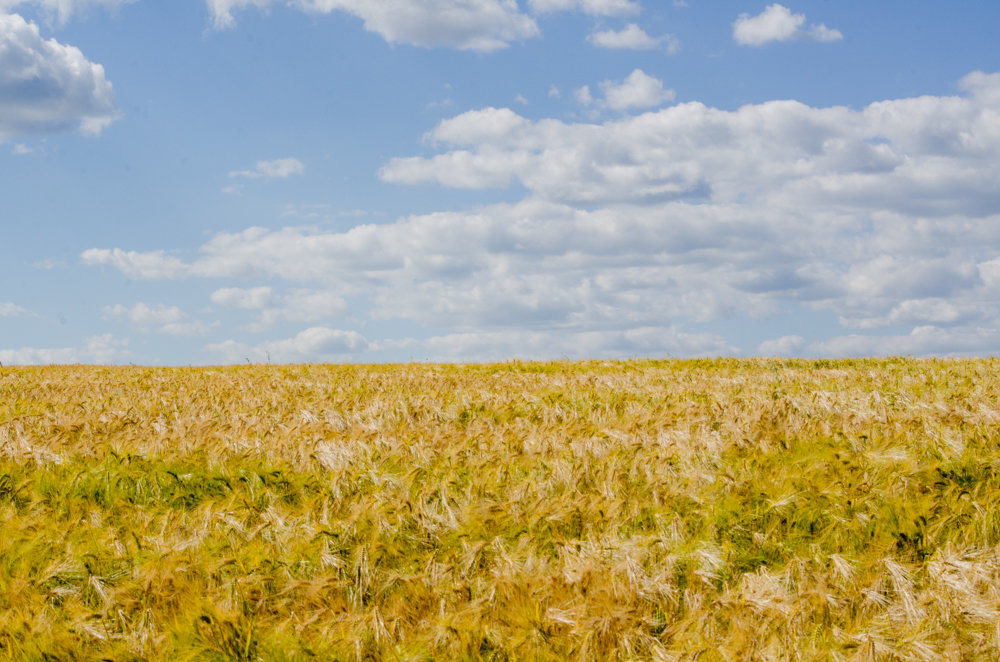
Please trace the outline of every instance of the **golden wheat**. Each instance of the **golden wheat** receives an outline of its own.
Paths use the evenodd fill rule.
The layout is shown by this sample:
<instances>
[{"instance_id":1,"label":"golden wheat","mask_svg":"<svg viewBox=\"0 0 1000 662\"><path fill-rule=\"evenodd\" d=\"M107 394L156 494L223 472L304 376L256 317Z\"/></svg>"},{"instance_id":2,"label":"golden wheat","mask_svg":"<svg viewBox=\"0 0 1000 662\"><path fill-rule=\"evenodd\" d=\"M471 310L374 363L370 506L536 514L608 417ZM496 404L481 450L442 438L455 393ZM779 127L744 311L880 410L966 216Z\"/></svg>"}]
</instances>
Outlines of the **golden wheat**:
<instances>
[{"instance_id":1,"label":"golden wheat","mask_svg":"<svg viewBox=\"0 0 1000 662\"><path fill-rule=\"evenodd\" d=\"M188 369L81 367L2 368L0 376L0 659L227 660L385 659L920 660L1000 658L1000 381L995 360L885 360L823 362L755 360L508 363L491 365L264 366Z\"/></svg>"}]
</instances>

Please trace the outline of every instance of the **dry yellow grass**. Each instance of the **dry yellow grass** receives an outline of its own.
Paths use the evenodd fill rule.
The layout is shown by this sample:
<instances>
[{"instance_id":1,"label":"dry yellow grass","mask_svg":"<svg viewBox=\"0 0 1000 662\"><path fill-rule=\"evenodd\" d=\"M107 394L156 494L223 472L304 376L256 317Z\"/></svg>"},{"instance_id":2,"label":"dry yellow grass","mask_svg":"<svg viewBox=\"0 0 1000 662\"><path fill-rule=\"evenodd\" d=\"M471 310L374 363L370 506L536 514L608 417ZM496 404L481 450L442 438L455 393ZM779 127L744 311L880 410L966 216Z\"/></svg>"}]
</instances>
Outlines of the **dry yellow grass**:
<instances>
[{"instance_id":1,"label":"dry yellow grass","mask_svg":"<svg viewBox=\"0 0 1000 662\"><path fill-rule=\"evenodd\" d=\"M751 360L516 363L476 366L252 366L194 369L75 367L3 368L0 372L0 659L225 660L387 659L920 660L1000 659L1000 381L997 361L922 361L898 359L825 362Z\"/></svg>"}]
</instances>

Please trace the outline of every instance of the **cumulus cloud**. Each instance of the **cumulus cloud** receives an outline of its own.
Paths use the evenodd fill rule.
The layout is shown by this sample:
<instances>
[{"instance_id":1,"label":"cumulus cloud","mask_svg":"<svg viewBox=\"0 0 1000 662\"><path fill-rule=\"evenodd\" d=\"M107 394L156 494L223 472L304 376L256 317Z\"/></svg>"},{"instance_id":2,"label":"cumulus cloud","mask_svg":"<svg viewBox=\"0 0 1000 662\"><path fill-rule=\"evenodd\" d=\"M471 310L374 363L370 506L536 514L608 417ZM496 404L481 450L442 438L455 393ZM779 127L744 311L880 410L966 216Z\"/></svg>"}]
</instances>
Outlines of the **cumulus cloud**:
<instances>
[{"instance_id":1,"label":"cumulus cloud","mask_svg":"<svg viewBox=\"0 0 1000 662\"><path fill-rule=\"evenodd\" d=\"M229 363L242 362L246 360L257 362L270 361L282 363L290 363L312 361L341 361L349 360L369 347L369 341L357 332L319 327L310 327L290 338L266 342L253 345L232 340L206 346L205 350Z\"/></svg>"},{"instance_id":2,"label":"cumulus cloud","mask_svg":"<svg viewBox=\"0 0 1000 662\"><path fill-rule=\"evenodd\" d=\"M842 32L828 28L824 24L812 25L807 28L805 26L806 17L802 14L794 14L787 8L779 4L770 4L760 15L741 14L733 24L733 38L739 44L749 46L760 46L775 41L808 40L827 42L843 40Z\"/></svg>"},{"instance_id":3,"label":"cumulus cloud","mask_svg":"<svg viewBox=\"0 0 1000 662\"><path fill-rule=\"evenodd\" d=\"M287 291L272 285L238 289L221 282L212 302L253 312L257 324L294 319L292 302L318 296L332 317L350 300L353 314L372 320L403 320L427 327L439 341L415 341L412 347L434 356L502 356L513 348L536 356L737 353L718 329L731 321L792 311L836 317L829 339L817 344L789 336L763 342L755 349L762 354L875 352L898 339L898 352L1000 351L996 336L982 330L1000 327L1000 308L994 289L1000 282L1000 193L1000 75L973 73L961 80L962 95L881 101L864 108L815 108L789 100L756 104L729 111L691 102L598 123L530 120L507 108L482 108L440 122L426 137L436 155L391 160L380 173L386 181L468 187L525 186L528 195L520 202L414 216L335 231L312 227L256 228L213 236L188 258L104 248L84 252L84 263L114 267L133 278L211 278L293 283ZM298 309L323 308L313 301Z\"/></svg>"},{"instance_id":4,"label":"cumulus cloud","mask_svg":"<svg viewBox=\"0 0 1000 662\"><path fill-rule=\"evenodd\" d=\"M9 365L73 364L78 363L110 364L127 360L130 354L126 348L128 344L127 340L117 339L108 333L88 338L79 347L47 348L24 347L17 349L0 349L0 364Z\"/></svg>"},{"instance_id":5,"label":"cumulus cloud","mask_svg":"<svg viewBox=\"0 0 1000 662\"><path fill-rule=\"evenodd\" d=\"M0 302L0 317L10 317L28 315L28 311L22 307L11 302Z\"/></svg>"},{"instance_id":6,"label":"cumulus cloud","mask_svg":"<svg viewBox=\"0 0 1000 662\"><path fill-rule=\"evenodd\" d=\"M604 95L603 99L595 100L588 84L574 90L574 97L580 105L589 106L596 103L598 107L609 108L616 110L625 110L658 106L673 100L676 94L673 90L664 88L662 81L646 74L641 69L636 69L621 82L606 80L599 84ZM495 109L488 109L483 112L489 112Z\"/></svg>"},{"instance_id":7,"label":"cumulus cloud","mask_svg":"<svg viewBox=\"0 0 1000 662\"><path fill-rule=\"evenodd\" d=\"M677 38L672 35L666 35L654 38L649 35L636 24L630 23L623 29L619 31L611 30L595 32L588 36L588 41L595 46L610 49L651 50L662 48L671 53L676 53L680 47L680 43Z\"/></svg>"},{"instance_id":8,"label":"cumulus cloud","mask_svg":"<svg viewBox=\"0 0 1000 662\"><path fill-rule=\"evenodd\" d=\"M252 6L261 9L278 2L313 13L326 14L335 11L342 11L362 19L366 29L379 35L390 43L401 43L426 47L442 46L481 52L489 52L506 48L512 42L534 37L539 34L538 26L532 18L520 12L516 0L238 0L207 0L216 28L228 28L236 25L232 11ZM591 0L599 5L603 0Z\"/></svg>"},{"instance_id":9,"label":"cumulus cloud","mask_svg":"<svg viewBox=\"0 0 1000 662\"><path fill-rule=\"evenodd\" d=\"M640 12L640 5L633 0L528 0L528 5L535 13L544 13L560 11L580 11L592 15L599 15L612 16L636 14Z\"/></svg>"},{"instance_id":10,"label":"cumulus cloud","mask_svg":"<svg viewBox=\"0 0 1000 662\"><path fill-rule=\"evenodd\" d=\"M600 84L605 96L605 100L608 107L617 110L652 107L661 105L674 99L675 95L674 91L663 87L662 81L646 74L642 70L636 69L622 82L605 81Z\"/></svg>"},{"instance_id":11,"label":"cumulus cloud","mask_svg":"<svg viewBox=\"0 0 1000 662\"><path fill-rule=\"evenodd\" d=\"M97 135L118 116L111 84L106 78L103 67L87 60L78 48L60 43L53 39L42 39L37 24L26 22L19 14L0 14L0 141L32 134L44 134L76 129L85 134Z\"/></svg>"},{"instance_id":12,"label":"cumulus cloud","mask_svg":"<svg viewBox=\"0 0 1000 662\"><path fill-rule=\"evenodd\" d=\"M993 93L1000 88L1000 76L975 73L962 80L965 96L904 99L878 102L859 110L843 107L815 108L793 101L773 101L724 111L693 102L600 124L567 123L556 120L528 121L509 109L482 108L442 122L428 136L446 150L435 156L391 159L381 172L383 180L411 184L430 182L459 187L494 187L516 180L542 198L577 203L617 200L634 202L678 199L733 204L753 199L793 207L799 204L837 204L857 210L894 211L909 217L916 214L982 213L995 207L998 165L993 158L1000 146ZM623 105L642 84L607 88L621 95ZM641 83L648 77L635 74L629 78Z\"/></svg>"},{"instance_id":13,"label":"cumulus cloud","mask_svg":"<svg viewBox=\"0 0 1000 662\"><path fill-rule=\"evenodd\" d=\"M229 177L241 177L254 179L258 178L269 179L284 179L294 175L299 175L305 173L305 166L302 162L295 158L282 158L273 160L264 160L258 161L252 170L230 171Z\"/></svg>"},{"instance_id":14,"label":"cumulus cloud","mask_svg":"<svg viewBox=\"0 0 1000 662\"><path fill-rule=\"evenodd\" d=\"M210 325L190 320L189 316L177 307L163 305L151 306L145 303L137 303L130 307L119 304L103 308L103 312L107 317L125 319L144 330L154 330L160 333L177 336L197 336L206 335L214 325Z\"/></svg>"}]
</instances>

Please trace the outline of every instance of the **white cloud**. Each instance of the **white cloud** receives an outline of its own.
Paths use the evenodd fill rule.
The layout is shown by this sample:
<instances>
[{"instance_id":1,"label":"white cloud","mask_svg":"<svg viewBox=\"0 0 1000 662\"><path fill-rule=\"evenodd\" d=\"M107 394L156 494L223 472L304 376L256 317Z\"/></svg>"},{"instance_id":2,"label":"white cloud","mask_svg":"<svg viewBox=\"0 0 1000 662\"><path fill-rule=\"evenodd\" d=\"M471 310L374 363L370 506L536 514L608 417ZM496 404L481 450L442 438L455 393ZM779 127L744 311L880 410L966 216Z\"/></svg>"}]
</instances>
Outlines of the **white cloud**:
<instances>
[{"instance_id":1,"label":"white cloud","mask_svg":"<svg viewBox=\"0 0 1000 662\"><path fill-rule=\"evenodd\" d=\"M488 53L505 48L512 42L537 36L539 32L537 25L531 17L521 13L515 0L288 0L281 3L310 12L324 14L342 10L361 19L366 29L379 35L390 43L401 43L426 47L442 46ZM252 6L262 9L282 0L207 0L216 28L226 28L234 26L233 11L245 7Z\"/></svg>"},{"instance_id":2,"label":"white cloud","mask_svg":"<svg viewBox=\"0 0 1000 662\"><path fill-rule=\"evenodd\" d=\"M213 292L210 298L217 305L255 311L259 314L256 322L247 328L252 331L263 331L278 321L311 322L343 315L347 309L347 304L337 291L298 289L282 295L276 293L271 287L261 286L252 288L222 288Z\"/></svg>"},{"instance_id":3,"label":"white cloud","mask_svg":"<svg viewBox=\"0 0 1000 662\"><path fill-rule=\"evenodd\" d=\"M299 175L305 173L305 166L302 162L295 158L281 158L279 159L258 161L252 170L233 171L229 173L230 177L258 178L271 179L284 179L294 175ZM224 189L224 192L234 192L228 191Z\"/></svg>"},{"instance_id":4,"label":"white cloud","mask_svg":"<svg viewBox=\"0 0 1000 662\"><path fill-rule=\"evenodd\" d=\"M620 83L609 80L601 81L600 86L605 98L597 102L598 106L619 110L624 110L657 106L673 100L676 94L673 90L664 88L662 81L646 74L637 68ZM596 103L589 86L585 85L573 91L577 102L586 107ZM475 115L467 113L471 121L480 121ZM495 111L495 109L488 109L484 111L473 111L473 113ZM507 120L513 122L517 121L521 118ZM522 127L522 132L526 132L527 127ZM459 121L460 117L452 121ZM473 142L466 140L462 142Z\"/></svg>"},{"instance_id":5,"label":"white cloud","mask_svg":"<svg viewBox=\"0 0 1000 662\"><path fill-rule=\"evenodd\" d=\"M836 318L829 342L811 345L788 337L762 342L757 352L842 354L893 346L876 329L897 334L899 352L998 351L1000 339L982 329L1000 328L1000 238L997 234L1000 172L1000 75L976 73L962 79L960 96L889 100L861 108L814 108L792 101L768 102L726 111L691 102L598 123L529 120L506 108L467 112L439 123L426 137L437 155L391 160L380 174L387 181L487 187L518 183L528 190L523 201L462 211L431 213L331 232L314 227L258 228L212 236L191 259L111 248L84 252L84 263L113 266L133 278L235 278L295 284L291 290L220 287L212 301L253 311L259 329L276 320L310 321L306 313L324 300L330 317L342 314L341 301L351 301L352 315L373 320L403 320L432 329L439 341L409 345L437 356L469 357L531 351L538 355L594 355L736 353L723 337L704 333L698 325L787 312Z\"/></svg>"},{"instance_id":6,"label":"white cloud","mask_svg":"<svg viewBox=\"0 0 1000 662\"><path fill-rule=\"evenodd\" d=\"M276 302L276 297L272 288L267 286L262 286L251 288L221 288L211 294L210 300L217 305L253 310L262 310L273 306Z\"/></svg>"},{"instance_id":7,"label":"white cloud","mask_svg":"<svg viewBox=\"0 0 1000 662\"><path fill-rule=\"evenodd\" d=\"M636 14L640 12L640 5L633 0L528 0L528 5L533 12L540 13L546 13L558 11L580 11L592 15L598 15L615 16Z\"/></svg>"},{"instance_id":8,"label":"white cloud","mask_svg":"<svg viewBox=\"0 0 1000 662\"><path fill-rule=\"evenodd\" d=\"M987 287L994 288L1000 286L1000 257L984 262L978 265L979 276Z\"/></svg>"},{"instance_id":9,"label":"white cloud","mask_svg":"<svg viewBox=\"0 0 1000 662\"><path fill-rule=\"evenodd\" d=\"M418 344L430 360L484 362L509 358L542 359L558 357L577 358L625 358L639 356L676 357L736 355L740 351L716 334L696 334L683 332L678 327L641 327L624 331L567 332L506 331L479 333L458 333L432 337Z\"/></svg>"},{"instance_id":10,"label":"white cloud","mask_svg":"<svg viewBox=\"0 0 1000 662\"><path fill-rule=\"evenodd\" d=\"M617 110L652 107L674 100L675 96L674 91L663 87L662 81L646 74L639 69L635 69L622 83L616 83L612 81L605 81L600 84L605 96L605 101L608 107Z\"/></svg>"},{"instance_id":11,"label":"white cloud","mask_svg":"<svg viewBox=\"0 0 1000 662\"><path fill-rule=\"evenodd\" d=\"M60 24L66 23L74 13L85 10L92 6L101 6L112 10L137 0L0 0L0 12L7 12L18 7L29 6L36 6L47 12L56 18Z\"/></svg>"},{"instance_id":12,"label":"white cloud","mask_svg":"<svg viewBox=\"0 0 1000 662\"><path fill-rule=\"evenodd\" d=\"M847 357L870 356L983 356L1000 354L1000 333L995 325L987 327L975 326L948 329L930 325L914 327L909 334L882 336L856 334L841 336L809 345L808 350L814 355Z\"/></svg>"},{"instance_id":13,"label":"white cloud","mask_svg":"<svg viewBox=\"0 0 1000 662\"><path fill-rule=\"evenodd\" d=\"M449 150L431 157L393 159L380 171L383 180L402 183L434 182L455 187L504 186L514 179L542 198L575 203L677 199L733 204L756 200L793 209L802 204L897 212L906 217L921 214L979 213L996 206L995 184L1000 168L994 156L1000 151L1000 128L991 94L1000 89L1000 75L975 74L962 80L969 92L963 97L926 97L878 102L857 111L846 107L814 108L792 101L774 101L725 111L694 103L683 103L649 113L598 124L566 123L556 120L527 121L508 109L473 110L441 123L429 136ZM644 85L622 85L621 104ZM629 76L642 82L647 76Z\"/></svg>"},{"instance_id":14,"label":"white cloud","mask_svg":"<svg viewBox=\"0 0 1000 662\"><path fill-rule=\"evenodd\" d=\"M324 327L311 327L290 338L251 345L231 340L206 346L207 352L221 357L226 362L237 363L249 360L255 362L271 361L281 363L324 361L342 361L349 360L368 349L370 344L362 335L354 331L337 330Z\"/></svg>"},{"instance_id":15,"label":"white cloud","mask_svg":"<svg viewBox=\"0 0 1000 662\"><path fill-rule=\"evenodd\" d=\"M0 317L10 317L28 315L28 311L22 307L11 302L0 302Z\"/></svg>"},{"instance_id":16,"label":"white cloud","mask_svg":"<svg viewBox=\"0 0 1000 662\"><path fill-rule=\"evenodd\" d=\"M773 357L780 356L793 356L800 355L802 350L806 343L805 339L798 335L787 335L776 339L765 341L759 344L757 348L757 355Z\"/></svg>"},{"instance_id":17,"label":"white cloud","mask_svg":"<svg viewBox=\"0 0 1000 662\"><path fill-rule=\"evenodd\" d=\"M143 253L134 251L126 251L117 248L113 249L88 249L81 254L82 263L92 266L106 265L116 268L130 278L143 279L154 279L175 278L185 275L186 267L180 259L166 255L163 251L156 251Z\"/></svg>"},{"instance_id":18,"label":"white cloud","mask_svg":"<svg viewBox=\"0 0 1000 662\"><path fill-rule=\"evenodd\" d=\"M61 44L53 39L43 40L36 24L27 22L18 14L0 14L0 142L18 136L49 133L76 129L85 134L98 134L118 116L111 84L106 80L103 66L88 61L77 47Z\"/></svg>"},{"instance_id":19,"label":"white cloud","mask_svg":"<svg viewBox=\"0 0 1000 662\"><path fill-rule=\"evenodd\" d=\"M770 4L760 15L741 14L733 24L733 38L738 44L750 46L761 46L772 41L785 41L803 39L827 42L842 40L843 36L838 30L827 28L824 24L814 25L804 28L806 17L802 14L794 14L787 8L779 4Z\"/></svg>"},{"instance_id":20,"label":"white cloud","mask_svg":"<svg viewBox=\"0 0 1000 662\"><path fill-rule=\"evenodd\" d=\"M592 94L588 85L584 85L574 90L574 97L579 104L586 106L591 105L594 101Z\"/></svg>"},{"instance_id":21,"label":"white cloud","mask_svg":"<svg viewBox=\"0 0 1000 662\"><path fill-rule=\"evenodd\" d=\"M13 145L11 152L14 155L25 155L33 153L35 150L32 148L20 143L17 143Z\"/></svg>"},{"instance_id":22,"label":"white cloud","mask_svg":"<svg viewBox=\"0 0 1000 662\"><path fill-rule=\"evenodd\" d=\"M637 24L631 23L619 31L611 30L596 32L588 36L588 41L594 45L599 47L611 49L649 50L663 48L670 53L676 53L680 47L680 42L672 35L666 35L655 38L651 37L641 28Z\"/></svg>"},{"instance_id":23,"label":"white cloud","mask_svg":"<svg viewBox=\"0 0 1000 662\"><path fill-rule=\"evenodd\" d=\"M136 326L146 330L154 330L160 333L177 336L199 336L207 334L214 325L209 325L199 322L190 320L188 315L175 306L168 306L162 305L153 306L143 303L137 303L130 307L119 304L103 308L103 313L108 317L126 319Z\"/></svg>"},{"instance_id":24,"label":"white cloud","mask_svg":"<svg viewBox=\"0 0 1000 662\"><path fill-rule=\"evenodd\" d=\"M127 360L130 355L126 348L128 344L126 340L117 339L108 333L86 339L80 347L50 348L35 348L27 347L16 349L0 349L0 362L4 365L29 365L86 363L109 364Z\"/></svg>"}]
</instances>

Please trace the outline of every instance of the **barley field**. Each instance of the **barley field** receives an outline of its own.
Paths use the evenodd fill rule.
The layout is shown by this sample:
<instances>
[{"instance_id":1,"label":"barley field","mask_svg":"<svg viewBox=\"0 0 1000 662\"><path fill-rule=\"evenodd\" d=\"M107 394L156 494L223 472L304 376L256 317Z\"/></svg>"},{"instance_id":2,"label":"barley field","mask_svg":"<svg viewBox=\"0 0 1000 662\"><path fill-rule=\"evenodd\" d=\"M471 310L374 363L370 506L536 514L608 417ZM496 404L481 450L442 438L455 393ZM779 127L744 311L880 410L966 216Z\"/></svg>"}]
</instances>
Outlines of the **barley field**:
<instances>
[{"instance_id":1,"label":"barley field","mask_svg":"<svg viewBox=\"0 0 1000 662\"><path fill-rule=\"evenodd\" d=\"M350 366L318 365L169 368L62 366L0 368L0 660L965 660L1000 659L1000 362L993 360L786 360L716 360Z\"/></svg>"}]
</instances>

